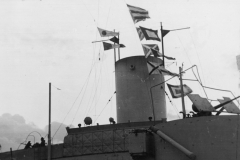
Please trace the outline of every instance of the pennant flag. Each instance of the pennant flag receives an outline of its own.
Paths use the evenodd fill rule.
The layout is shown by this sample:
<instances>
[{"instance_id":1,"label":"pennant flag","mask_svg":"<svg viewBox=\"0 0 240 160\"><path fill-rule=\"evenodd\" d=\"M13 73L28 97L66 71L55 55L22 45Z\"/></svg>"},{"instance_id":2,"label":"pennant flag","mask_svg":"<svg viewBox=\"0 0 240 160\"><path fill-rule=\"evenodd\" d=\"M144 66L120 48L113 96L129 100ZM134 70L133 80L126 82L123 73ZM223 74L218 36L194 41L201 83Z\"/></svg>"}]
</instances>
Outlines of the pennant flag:
<instances>
[{"instance_id":1,"label":"pennant flag","mask_svg":"<svg viewBox=\"0 0 240 160\"><path fill-rule=\"evenodd\" d=\"M147 65L149 73L149 75L154 74L160 74L174 76L179 76L179 74L173 73L169 71L162 66L162 64L159 65L159 64L152 62L147 61Z\"/></svg>"},{"instance_id":2,"label":"pennant flag","mask_svg":"<svg viewBox=\"0 0 240 160\"><path fill-rule=\"evenodd\" d=\"M168 84L167 85L173 98L177 98L181 97L181 87L182 86L178 85L177 86ZM185 97L187 94L193 93L192 92L191 88L184 84L183 87L183 93Z\"/></svg>"},{"instance_id":3,"label":"pennant flag","mask_svg":"<svg viewBox=\"0 0 240 160\"><path fill-rule=\"evenodd\" d=\"M154 40L161 41L159 37L158 36L158 30L154 30L146 28L139 26L146 40Z\"/></svg>"},{"instance_id":4,"label":"pennant flag","mask_svg":"<svg viewBox=\"0 0 240 160\"><path fill-rule=\"evenodd\" d=\"M163 57L162 53L159 52L159 51L152 48L151 47L151 51L155 58L156 57ZM169 57L164 55L164 59L165 58L169 60L175 60L175 58Z\"/></svg>"},{"instance_id":5,"label":"pennant flag","mask_svg":"<svg viewBox=\"0 0 240 160\"><path fill-rule=\"evenodd\" d=\"M155 58L156 57L161 57L162 55L159 51L152 48L151 47L151 51Z\"/></svg>"},{"instance_id":6,"label":"pennant flag","mask_svg":"<svg viewBox=\"0 0 240 160\"><path fill-rule=\"evenodd\" d=\"M162 37L163 37L171 31L169 30L162 30Z\"/></svg>"},{"instance_id":7,"label":"pennant flag","mask_svg":"<svg viewBox=\"0 0 240 160\"><path fill-rule=\"evenodd\" d=\"M164 55L165 58L169 60L175 60L175 58L166 56Z\"/></svg>"},{"instance_id":8,"label":"pennant flag","mask_svg":"<svg viewBox=\"0 0 240 160\"><path fill-rule=\"evenodd\" d=\"M144 39L144 36L140 28L136 28L137 30L138 36L139 34L140 41Z\"/></svg>"},{"instance_id":9,"label":"pennant flag","mask_svg":"<svg viewBox=\"0 0 240 160\"><path fill-rule=\"evenodd\" d=\"M199 111L215 111L215 110L209 101L205 98L200 97L198 94L189 94L188 96L190 100L191 100L193 104L197 109Z\"/></svg>"},{"instance_id":10,"label":"pennant flag","mask_svg":"<svg viewBox=\"0 0 240 160\"><path fill-rule=\"evenodd\" d=\"M163 75L178 76L179 76L179 74L171 72L166 69L162 66L159 66L158 69Z\"/></svg>"},{"instance_id":11,"label":"pennant flag","mask_svg":"<svg viewBox=\"0 0 240 160\"><path fill-rule=\"evenodd\" d=\"M114 36L118 36L120 34L118 32L114 32L105 30L100 28L98 28L101 38L102 37Z\"/></svg>"},{"instance_id":12,"label":"pennant flag","mask_svg":"<svg viewBox=\"0 0 240 160\"><path fill-rule=\"evenodd\" d=\"M122 44L120 44L119 47L121 48L125 48L126 46Z\"/></svg>"},{"instance_id":13,"label":"pennant flag","mask_svg":"<svg viewBox=\"0 0 240 160\"><path fill-rule=\"evenodd\" d=\"M132 17L134 23L136 23L140 21L144 21L146 18L150 18L148 14L148 11L144 9L138 7L132 6L127 4L127 6L129 9L129 11Z\"/></svg>"},{"instance_id":14,"label":"pennant flag","mask_svg":"<svg viewBox=\"0 0 240 160\"><path fill-rule=\"evenodd\" d=\"M153 55L152 51L151 50L151 49L155 49L155 50L159 51L159 48L157 44L142 44L143 49L145 56L146 59L149 55Z\"/></svg>"},{"instance_id":15,"label":"pennant flag","mask_svg":"<svg viewBox=\"0 0 240 160\"><path fill-rule=\"evenodd\" d=\"M114 36L115 37L113 37L110 39L109 40L115 43L119 44L119 39L118 38Z\"/></svg>"},{"instance_id":16,"label":"pennant flag","mask_svg":"<svg viewBox=\"0 0 240 160\"><path fill-rule=\"evenodd\" d=\"M227 104L223 106L226 110L228 113L235 113L240 114L240 109L235 105L236 104L232 102L234 101L230 102ZM225 102L232 100L231 99L227 97L223 97L224 99L223 100L219 99L218 100L221 104Z\"/></svg>"},{"instance_id":17,"label":"pennant flag","mask_svg":"<svg viewBox=\"0 0 240 160\"><path fill-rule=\"evenodd\" d=\"M115 48L123 48L126 47L122 44L118 45L120 44L112 44L104 42L103 43L104 50L107 50Z\"/></svg>"}]
</instances>

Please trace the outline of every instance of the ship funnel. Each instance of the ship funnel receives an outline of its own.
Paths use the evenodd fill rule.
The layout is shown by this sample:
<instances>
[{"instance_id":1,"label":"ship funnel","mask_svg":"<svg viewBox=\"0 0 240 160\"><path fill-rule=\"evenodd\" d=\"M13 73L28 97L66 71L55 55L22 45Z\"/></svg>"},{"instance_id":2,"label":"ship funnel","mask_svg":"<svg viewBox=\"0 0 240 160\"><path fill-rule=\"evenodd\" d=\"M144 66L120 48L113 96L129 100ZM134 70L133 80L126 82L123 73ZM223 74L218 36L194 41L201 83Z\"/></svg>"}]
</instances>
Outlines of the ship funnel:
<instances>
[{"instance_id":1,"label":"ship funnel","mask_svg":"<svg viewBox=\"0 0 240 160\"><path fill-rule=\"evenodd\" d=\"M152 93L153 97L151 97L150 89L151 87L164 81L163 75L159 74L154 74L150 75L148 70L147 61L155 62L156 63L161 64L163 60L148 56L147 60L144 56L133 56L135 57L130 57L122 59L116 62L115 68L116 90L116 96L117 118L117 123L127 123L128 121L132 122L136 122L149 121L149 117L154 117L155 115L155 120L162 120L162 119L166 120L166 106L165 95L164 88L165 90L164 84L156 87L152 88ZM151 98L153 99L153 106L152 102Z\"/></svg>"}]
</instances>

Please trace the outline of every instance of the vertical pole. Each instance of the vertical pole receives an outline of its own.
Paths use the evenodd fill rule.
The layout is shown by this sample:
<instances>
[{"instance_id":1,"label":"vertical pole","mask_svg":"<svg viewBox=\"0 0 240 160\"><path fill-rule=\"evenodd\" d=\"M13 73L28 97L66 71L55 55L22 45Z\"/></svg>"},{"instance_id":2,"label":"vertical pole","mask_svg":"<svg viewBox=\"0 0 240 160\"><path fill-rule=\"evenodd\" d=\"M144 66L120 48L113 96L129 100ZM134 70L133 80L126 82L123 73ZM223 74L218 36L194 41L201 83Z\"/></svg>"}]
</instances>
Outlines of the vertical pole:
<instances>
[{"instance_id":1,"label":"vertical pole","mask_svg":"<svg viewBox=\"0 0 240 160\"><path fill-rule=\"evenodd\" d=\"M120 47L118 49L118 60L120 60ZM120 38L119 39L120 34L119 36L120 32L118 35L119 43L120 46Z\"/></svg>"},{"instance_id":2,"label":"vertical pole","mask_svg":"<svg viewBox=\"0 0 240 160\"><path fill-rule=\"evenodd\" d=\"M49 83L49 124L48 133L49 131L48 136L48 160L51 160L51 83Z\"/></svg>"},{"instance_id":3,"label":"vertical pole","mask_svg":"<svg viewBox=\"0 0 240 160\"><path fill-rule=\"evenodd\" d=\"M114 46L114 65L116 61L116 50ZM115 43L114 41L114 45L115 47ZM115 33L115 30L114 31Z\"/></svg>"},{"instance_id":4,"label":"vertical pole","mask_svg":"<svg viewBox=\"0 0 240 160\"><path fill-rule=\"evenodd\" d=\"M165 67L164 53L164 44L163 37L163 33L162 29L163 31L162 26L162 21L161 24L161 34L162 48L162 52L163 58L162 56L163 62L163 67Z\"/></svg>"},{"instance_id":5,"label":"vertical pole","mask_svg":"<svg viewBox=\"0 0 240 160\"><path fill-rule=\"evenodd\" d=\"M185 108L184 95L183 90L182 77L182 69L183 68L179 67L179 72L180 78L178 79L180 79L181 93L182 104L183 118L186 118L186 112Z\"/></svg>"},{"instance_id":6,"label":"vertical pole","mask_svg":"<svg viewBox=\"0 0 240 160\"><path fill-rule=\"evenodd\" d=\"M11 160L13 159L12 156L12 148L10 148Z\"/></svg>"}]
</instances>

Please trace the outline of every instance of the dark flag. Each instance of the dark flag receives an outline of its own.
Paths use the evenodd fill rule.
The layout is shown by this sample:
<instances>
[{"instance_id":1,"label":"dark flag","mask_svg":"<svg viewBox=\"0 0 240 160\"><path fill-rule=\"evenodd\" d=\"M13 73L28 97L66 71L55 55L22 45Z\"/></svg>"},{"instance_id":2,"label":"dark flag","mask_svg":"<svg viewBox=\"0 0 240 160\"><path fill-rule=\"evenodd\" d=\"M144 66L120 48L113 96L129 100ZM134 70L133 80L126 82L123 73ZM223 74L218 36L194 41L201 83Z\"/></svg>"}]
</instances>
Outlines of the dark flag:
<instances>
[{"instance_id":1,"label":"dark flag","mask_svg":"<svg viewBox=\"0 0 240 160\"><path fill-rule=\"evenodd\" d=\"M158 30L154 30L146 28L139 26L146 40L154 40L161 41L159 37L158 36Z\"/></svg>"},{"instance_id":2,"label":"dark flag","mask_svg":"<svg viewBox=\"0 0 240 160\"><path fill-rule=\"evenodd\" d=\"M110 39L109 40L115 43L119 44L119 39L118 38L114 36L115 37L113 37Z\"/></svg>"},{"instance_id":3,"label":"dark flag","mask_svg":"<svg viewBox=\"0 0 240 160\"><path fill-rule=\"evenodd\" d=\"M122 44L118 45L120 44L112 44L104 42L103 43L104 50L107 50L117 48L123 48L126 47Z\"/></svg>"},{"instance_id":4,"label":"dark flag","mask_svg":"<svg viewBox=\"0 0 240 160\"><path fill-rule=\"evenodd\" d=\"M162 30L162 37L163 37L171 31L169 30Z\"/></svg>"},{"instance_id":5,"label":"dark flag","mask_svg":"<svg viewBox=\"0 0 240 160\"><path fill-rule=\"evenodd\" d=\"M114 32L105 30L100 28L98 28L101 38L102 37L116 36L120 35L119 34L118 32Z\"/></svg>"},{"instance_id":6,"label":"dark flag","mask_svg":"<svg viewBox=\"0 0 240 160\"><path fill-rule=\"evenodd\" d=\"M167 84L168 87L173 98L177 98L181 97L181 86L179 85L173 85ZM192 92L191 88L184 84L183 87L183 95L185 96L191 93L192 93Z\"/></svg>"},{"instance_id":7,"label":"dark flag","mask_svg":"<svg viewBox=\"0 0 240 160\"><path fill-rule=\"evenodd\" d=\"M136 28L137 30L138 36L139 34L139 39L142 40L144 39L144 36L140 28Z\"/></svg>"},{"instance_id":8,"label":"dark flag","mask_svg":"<svg viewBox=\"0 0 240 160\"><path fill-rule=\"evenodd\" d=\"M144 9L138 7L132 6L127 4L127 6L129 9L131 15L134 22L135 23L140 22L138 21L143 21L147 18L150 18L148 14L148 11Z\"/></svg>"}]
</instances>

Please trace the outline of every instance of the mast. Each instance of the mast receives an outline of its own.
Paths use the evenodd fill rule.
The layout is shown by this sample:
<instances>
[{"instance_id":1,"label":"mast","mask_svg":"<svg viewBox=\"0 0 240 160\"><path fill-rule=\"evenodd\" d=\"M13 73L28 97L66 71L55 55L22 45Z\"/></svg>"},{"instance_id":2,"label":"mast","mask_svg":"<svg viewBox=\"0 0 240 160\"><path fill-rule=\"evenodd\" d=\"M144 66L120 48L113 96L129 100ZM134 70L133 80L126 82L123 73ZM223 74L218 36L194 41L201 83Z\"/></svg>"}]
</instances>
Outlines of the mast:
<instances>
[{"instance_id":1,"label":"mast","mask_svg":"<svg viewBox=\"0 0 240 160\"><path fill-rule=\"evenodd\" d=\"M116 61L116 50L114 46L114 64ZM114 41L114 45L115 47L115 43ZM115 29L114 32L115 34Z\"/></svg>"},{"instance_id":2,"label":"mast","mask_svg":"<svg viewBox=\"0 0 240 160\"><path fill-rule=\"evenodd\" d=\"M181 93L182 105L183 119L186 118L186 112L185 108L184 95L183 90L182 77L182 69L183 68L179 67L179 73L180 79L179 77L181 89Z\"/></svg>"},{"instance_id":3,"label":"mast","mask_svg":"<svg viewBox=\"0 0 240 160\"><path fill-rule=\"evenodd\" d=\"M120 45L118 48L118 60L120 60ZM120 44L120 37L119 39L120 35L120 33L119 31L118 37L119 41L119 46Z\"/></svg>"},{"instance_id":4,"label":"mast","mask_svg":"<svg viewBox=\"0 0 240 160\"><path fill-rule=\"evenodd\" d=\"M51 160L51 83L49 83L49 123L48 127L49 125L48 132L48 160Z\"/></svg>"},{"instance_id":5,"label":"mast","mask_svg":"<svg viewBox=\"0 0 240 160\"><path fill-rule=\"evenodd\" d=\"M164 48L163 35L162 22L161 23L161 33L162 47L162 52L163 58L162 56L163 62L163 67L165 67L164 56Z\"/></svg>"}]
</instances>

